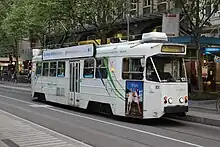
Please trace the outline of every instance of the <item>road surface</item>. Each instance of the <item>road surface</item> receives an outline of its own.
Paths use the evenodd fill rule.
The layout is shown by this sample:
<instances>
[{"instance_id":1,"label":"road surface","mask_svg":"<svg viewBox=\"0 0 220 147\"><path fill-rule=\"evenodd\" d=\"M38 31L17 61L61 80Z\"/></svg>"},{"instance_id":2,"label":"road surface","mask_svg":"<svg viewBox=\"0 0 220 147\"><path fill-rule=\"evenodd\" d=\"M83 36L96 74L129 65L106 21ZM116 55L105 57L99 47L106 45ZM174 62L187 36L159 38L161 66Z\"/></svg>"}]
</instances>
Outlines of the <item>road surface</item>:
<instances>
[{"instance_id":1,"label":"road surface","mask_svg":"<svg viewBox=\"0 0 220 147\"><path fill-rule=\"evenodd\" d=\"M86 113L80 110L48 103L47 104L32 100L30 92L26 91L15 90L0 87L0 109L34 123L52 130L59 133L95 147L220 147L220 128L216 127L193 123L168 119L148 120L143 121L131 120L119 117L115 118L111 118L104 116Z\"/></svg>"}]
</instances>

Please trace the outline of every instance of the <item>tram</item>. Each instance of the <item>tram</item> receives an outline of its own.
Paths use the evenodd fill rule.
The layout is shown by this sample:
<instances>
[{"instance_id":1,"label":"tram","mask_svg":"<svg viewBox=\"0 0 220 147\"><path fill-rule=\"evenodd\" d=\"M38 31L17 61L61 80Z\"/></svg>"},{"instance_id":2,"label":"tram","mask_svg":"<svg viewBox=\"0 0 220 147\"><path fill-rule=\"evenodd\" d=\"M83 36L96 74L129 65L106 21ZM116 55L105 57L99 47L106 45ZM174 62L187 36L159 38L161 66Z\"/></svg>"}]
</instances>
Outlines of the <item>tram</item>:
<instances>
[{"instance_id":1,"label":"tram","mask_svg":"<svg viewBox=\"0 0 220 147\"><path fill-rule=\"evenodd\" d=\"M186 46L181 44L176 44L168 42L168 38L165 33L155 32L142 34L142 39L138 40L97 46L93 44L89 44L49 50L44 50L42 55L33 57L32 92L32 97L36 97L41 100L67 105L104 113L120 116L131 117L144 119L153 118L159 118L166 114L185 114L188 110L188 93L186 71L184 61L184 57L186 54Z\"/></svg>"}]
</instances>

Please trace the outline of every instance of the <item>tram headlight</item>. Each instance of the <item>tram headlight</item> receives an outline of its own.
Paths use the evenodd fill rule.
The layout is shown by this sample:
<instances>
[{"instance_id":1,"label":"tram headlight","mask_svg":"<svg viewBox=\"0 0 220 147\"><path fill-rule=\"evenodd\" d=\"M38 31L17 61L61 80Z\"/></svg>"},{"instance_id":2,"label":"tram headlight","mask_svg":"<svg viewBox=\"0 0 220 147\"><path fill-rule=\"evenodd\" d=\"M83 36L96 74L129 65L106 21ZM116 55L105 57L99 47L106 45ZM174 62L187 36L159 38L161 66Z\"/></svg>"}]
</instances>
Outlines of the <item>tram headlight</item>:
<instances>
[{"instance_id":1,"label":"tram headlight","mask_svg":"<svg viewBox=\"0 0 220 147\"><path fill-rule=\"evenodd\" d=\"M172 104L173 102L172 98L169 98L168 100L169 104Z\"/></svg>"},{"instance_id":2,"label":"tram headlight","mask_svg":"<svg viewBox=\"0 0 220 147\"><path fill-rule=\"evenodd\" d=\"M179 100L180 103L184 103L184 99L181 97Z\"/></svg>"}]
</instances>

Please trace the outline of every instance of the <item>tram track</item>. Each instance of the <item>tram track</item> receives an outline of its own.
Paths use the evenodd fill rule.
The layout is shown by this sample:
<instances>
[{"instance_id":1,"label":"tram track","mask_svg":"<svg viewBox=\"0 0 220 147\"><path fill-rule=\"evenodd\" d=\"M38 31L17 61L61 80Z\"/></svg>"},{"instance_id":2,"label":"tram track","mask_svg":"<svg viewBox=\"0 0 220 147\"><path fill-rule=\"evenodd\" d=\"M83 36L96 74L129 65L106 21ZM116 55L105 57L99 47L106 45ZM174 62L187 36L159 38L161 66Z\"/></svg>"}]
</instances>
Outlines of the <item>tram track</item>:
<instances>
[{"instance_id":1,"label":"tram track","mask_svg":"<svg viewBox=\"0 0 220 147\"><path fill-rule=\"evenodd\" d=\"M169 131L171 131L184 134L187 135L189 135L202 138L203 139L207 139L215 141L220 142L220 139L214 139L210 137L206 137L199 135L197 135L192 133L188 133L178 130L180 131L172 129L171 128L173 127L169 128L164 127L160 127L156 126L159 128ZM189 123L185 121L180 120L182 121L176 119L172 119L167 117L163 119L174 121L177 121L185 123ZM213 126L209 126L207 127L211 127ZM219 127L215 127L213 128L217 128Z\"/></svg>"},{"instance_id":2,"label":"tram track","mask_svg":"<svg viewBox=\"0 0 220 147\"><path fill-rule=\"evenodd\" d=\"M203 135L206 133L198 134L202 132L202 131L198 129L204 129L205 132L211 128L211 130L218 130L216 136L220 135L220 133L219 128L215 127L198 124L183 121L167 118L158 119L152 120L145 120L141 122L139 121L135 122L126 118L119 117L115 117L108 119L109 117L93 114L94 115L84 113L82 113L76 110L76 113L83 115L89 116L91 115L93 119L94 118L101 120L106 120L107 118L109 122L121 121L117 123L136 129L148 127L150 127L153 129L160 129L161 132L165 132L164 134L175 134L182 134L182 136L189 136L193 138L197 138L203 140L208 140L220 144L220 139L217 139L217 137L213 138L213 136L209 136L209 132L207 136ZM44 104L38 102L32 101L31 97L30 96L30 92L25 92L17 90L13 90L5 88L1 88L0 91L0 95L4 95L8 97L12 97L17 99L21 101L25 101L29 103ZM127 135L119 134L118 132L117 136L115 136L115 132L109 130L109 131L102 128L91 126L91 129L97 133L105 134L107 138L111 136L119 137L120 138L125 141L130 142L136 143L140 145L147 146L151 147L153 145L147 142L143 142L140 140L135 139L127 137ZM54 105L54 108L58 109L59 111L61 110L65 112L71 112L73 111L65 107L58 107ZM194 128L197 124L199 126L196 132L191 131L189 130ZM90 124L84 124L82 123L81 125L88 128ZM52 116L50 117L57 117L57 119L61 119L59 117L50 115ZM182 140L186 140L188 139L184 139ZM175 137L177 136L172 136Z\"/></svg>"},{"instance_id":3,"label":"tram track","mask_svg":"<svg viewBox=\"0 0 220 147\"><path fill-rule=\"evenodd\" d=\"M214 141L220 141L220 139L215 139L203 137L199 136L200 135L195 135L191 133L187 133L182 131L176 131L178 130L171 129L172 127L171 125L176 122L178 122L184 124L184 123L191 124L198 124L196 123L191 123L186 121L170 118L168 116L160 118L160 119L141 120L133 119L131 120L124 117L112 116L114 117L110 117L114 120L115 119L124 122L129 122L127 123L146 125L159 128L166 130L167 130L175 132L182 133L188 135L194 135L192 136L200 137L206 139L210 139ZM12 91L7 89L8 88L1 88L0 91L0 95L4 95L7 93L6 97L7 96L12 96L14 92L15 93L18 94L23 97L30 97L30 92L25 91L13 90L12 94L10 91ZM68 106L59 105L52 103L48 103L51 105L53 105L60 108L64 110L70 110ZM97 116L106 117L104 118L109 118L109 116L102 114L93 113L92 115ZM25 100L28 102L33 102L31 97L30 98ZM166 125L169 124L170 128L164 127L161 127L161 125ZM38 103L40 104L43 104L43 102L37 101L33 101ZM76 109L73 110L77 111ZM211 126L206 125L209 127Z\"/></svg>"}]
</instances>

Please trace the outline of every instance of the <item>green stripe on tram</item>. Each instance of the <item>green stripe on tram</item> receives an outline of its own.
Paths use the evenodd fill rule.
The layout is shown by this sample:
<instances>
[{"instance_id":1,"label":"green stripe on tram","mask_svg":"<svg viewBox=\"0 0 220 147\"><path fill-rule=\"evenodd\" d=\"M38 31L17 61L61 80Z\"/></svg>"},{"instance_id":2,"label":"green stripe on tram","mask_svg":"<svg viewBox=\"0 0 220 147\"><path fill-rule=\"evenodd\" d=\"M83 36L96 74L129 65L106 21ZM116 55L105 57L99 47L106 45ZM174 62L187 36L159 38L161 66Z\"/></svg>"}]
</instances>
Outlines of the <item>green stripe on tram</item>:
<instances>
[{"instance_id":1,"label":"green stripe on tram","mask_svg":"<svg viewBox=\"0 0 220 147\"><path fill-rule=\"evenodd\" d=\"M125 99L123 95L124 94L121 94L120 90L119 92L115 85L112 78L111 72L109 71L109 67L107 62L106 64L107 61L105 60L109 60L105 57L104 58L104 63L107 68L107 71L109 76L110 82L111 84L109 85L113 84L112 85L116 91L121 97L121 99L125 100L123 99Z\"/></svg>"}]
</instances>

